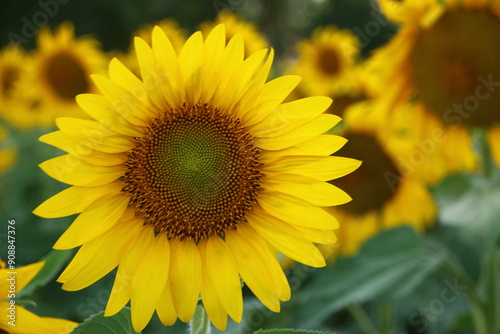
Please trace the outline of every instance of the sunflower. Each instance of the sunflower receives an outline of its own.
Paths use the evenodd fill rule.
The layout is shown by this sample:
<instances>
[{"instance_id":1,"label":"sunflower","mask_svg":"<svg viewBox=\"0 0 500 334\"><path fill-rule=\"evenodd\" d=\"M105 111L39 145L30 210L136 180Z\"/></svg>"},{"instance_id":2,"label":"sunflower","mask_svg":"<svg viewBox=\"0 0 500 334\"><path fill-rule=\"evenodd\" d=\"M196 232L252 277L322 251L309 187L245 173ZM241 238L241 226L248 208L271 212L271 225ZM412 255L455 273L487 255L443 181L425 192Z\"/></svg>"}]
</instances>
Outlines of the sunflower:
<instances>
[{"instance_id":1,"label":"sunflower","mask_svg":"<svg viewBox=\"0 0 500 334\"><path fill-rule=\"evenodd\" d=\"M210 320L221 330L225 329L228 315L237 322L241 320L243 307L240 277L265 306L277 313L281 302L290 299L290 288L274 254L275 249L300 262L317 268L326 264L314 243L331 243L335 241L334 229L338 226L337 220L323 208L350 201L349 195L325 181L348 174L360 165L360 161L330 155L344 144L344 138L323 134L340 120L338 116L322 114L332 101L325 97L313 97L286 103L281 103L301 79L295 76L284 76L265 83L273 58L273 50L262 50L244 59L244 41L238 33L226 44L225 25L219 25L203 40L201 32L197 32L188 39L178 56L163 31L156 26L152 33L152 47L138 37L135 41L142 81L115 59L110 62L108 78L99 75L91 77L102 93L77 96L78 103L93 119L58 118L57 123L60 130L40 137L42 141L62 149L68 154L44 162L40 166L49 176L72 186L41 204L33 213L48 218L81 213L55 244L56 249L82 248L59 278L66 290L78 290L90 285L116 267L118 271L105 312L107 316L113 315L131 301L132 322L135 330L140 331L146 326L155 310L164 325L172 325L179 317L183 322L190 321L200 295Z\"/></svg>"},{"instance_id":2,"label":"sunflower","mask_svg":"<svg viewBox=\"0 0 500 334\"><path fill-rule=\"evenodd\" d=\"M215 22L205 22L200 25L200 29L204 36L206 37L215 26L220 24L224 24L226 28L226 41L228 42L234 35L239 34L243 37L244 45L245 58L252 54L270 46L266 38L257 28L253 23L245 21L231 12L226 10L221 10L218 15Z\"/></svg>"},{"instance_id":3,"label":"sunflower","mask_svg":"<svg viewBox=\"0 0 500 334\"><path fill-rule=\"evenodd\" d=\"M297 45L298 55L298 59L295 64L290 65L289 73L296 74L302 76L303 80L299 88L306 95L314 94L325 95L329 95L333 92L338 92L343 86L347 86L343 89L349 89L350 82L354 81L352 70L359 54L359 42L355 35L347 30L340 30L333 26L327 26L325 27L317 28L310 39L300 41Z\"/></svg>"},{"instance_id":4,"label":"sunflower","mask_svg":"<svg viewBox=\"0 0 500 334\"><path fill-rule=\"evenodd\" d=\"M387 82L386 103L386 110L390 111L394 105L405 103L410 99L414 99L422 112L416 125L421 128L424 134L431 132L436 125L450 131L450 138L462 138L456 143L448 143L452 150L448 152L448 160L455 162L451 169L473 169L476 165L469 159L472 149L469 132L472 128L485 128L489 131L492 150L496 158L500 162L498 154L500 115L497 110L500 103L500 35L500 0L487 1L467 0L420 1L409 0L396 4L392 1L379 1L389 17L395 19L401 24L401 28L395 37L375 54L373 64L378 67L383 74L383 81Z\"/></svg>"},{"instance_id":5,"label":"sunflower","mask_svg":"<svg viewBox=\"0 0 500 334\"><path fill-rule=\"evenodd\" d=\"M45 262L39 262L14 269L5 269L5 263L0 260L0 308L9 312L0 318L0 330L3 333L20 334L44 333L51 334L63 334L70 333L74 327L79 324L74 322L58 318L40 317L27 310L21 306L15 303L15 299L7 299L16 297L12 296L18 294L35 276L43 267ZM10 318L10 311L13 310L15 317Z\"/></svg>"},{"instance_id":6,"label":"sunflower","mask_svg":"<svg viewBox=\"0 0 500 334\"><path fill-rule=\"evenodd\" d=\"M405 116L394 120L392 127L388 127L381 117L382 113L377 110L377 101L368 101L355 104L346 111L341 134L349 141L337 153L363 160L363 164L358 170L341 179L329 181L352 195L353 201L341 206L328 209L343 222L338 232L338 252L347 255L354 254L363 242L385 228L390 228L407 223L421 233L434 222L437 208L427 187L427 176L419 170L422 166L411 159L416 154L422 154L416 149L414 134L408 121L409 112L398 114Z\"/></svg>"},{"instance_id":7,"label":"sunflower","mask_svg":"<svg viewBox=\"0 0 500 334\"><path fill-rule=\"evenodd\" d=\"M8 139L8 134L6 130L0 125L0 176L4 173L10 168L11 168L15 161L17 157L17 151Z\"/></svg>"},{"instance_id":8,"label":"sunflower","mask_svg":"<svg viewBox=\"0 0 500 334\"><path fill-rule=\"evenodd\" d=\"M25 69L26 53L20 48L13 45L9 45L0 50L0 105L2 109L6 109L15 97L18 92L18 85L20 78L24 76Z\"/></svg>"},{"instance_id":9,"label":"sunflower","mask_svg":"<svg viewBox=\"0 0 500 334\"><path fill-rule=\"evenodd\" d=\"M56 115L51 108L44 108L40 101L39 93L37 93L30 74L33 64L33 57L17 46L9 45L0 52L0 116L14 126L23 129L37 127L47 127L52 125Z\"/></svg>"},{"instance_id":10,"label":"sunflower","mask_svg":"<svg viewBox=\"0 0 500 334\"><path fill-rule=\"evenodd\" d=\"M95 87L88 76L92 73L101 73L105 65L105 58L98 46L97 40L89 37L83 37L75 38L74 29L71 23L62 23L53 34L48 28L40 28L37 38L37 48L34 54L34 61L31 85L36 88L41 104L50 106L55 116L83 116L74 99L78 94L95 92Z\"/></svg>"}]
</instances>

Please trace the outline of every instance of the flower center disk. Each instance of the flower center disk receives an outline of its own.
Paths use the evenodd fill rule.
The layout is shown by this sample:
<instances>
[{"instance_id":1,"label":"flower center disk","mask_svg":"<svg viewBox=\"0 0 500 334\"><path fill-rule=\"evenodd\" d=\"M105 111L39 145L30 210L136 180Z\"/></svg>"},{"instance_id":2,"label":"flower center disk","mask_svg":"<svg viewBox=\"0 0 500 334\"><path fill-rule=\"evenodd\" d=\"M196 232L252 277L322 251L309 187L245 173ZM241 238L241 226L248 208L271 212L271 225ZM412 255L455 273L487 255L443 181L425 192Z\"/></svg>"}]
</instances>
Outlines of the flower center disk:
<instances>
[{"instance_id":1,"label":"flower center disk","mask_svg":"<svg viewBox=\"0 0 500 334\"><path fill-rule=\"evenodd\" d=\"M326 48L320 50L317 56L317 61L318 67L324 75L329 77L338 75L340 71L341 67L340 61L338 53L333 50Z\"/></svg>"},{"instance_id":2,"label":"flower center disk","mask_svg":"<svg viewBox=\"0 0 500 334\"><path fill-rule=\"evenodd\" d=\"M420 98L427 108L439 118L446 120L447 115L453 110L463 123L468 126L489 126L500 121L500 114L497 109L500 102L500 19L489 12L481 10L466 11L461 9L445 13L431 29L420 32L416 40L413 53L410 61L414 83Z\"/></svg>"},{"instance_id":3,"label":"flower center disk","mask_svg":"<svg viewBox=\"0 0 500 334\"><path fill-rule=\"evenodd\" d=\"M370 135L359 133L347 133L343 135L349 142L335 154L341 156L348 156L363 161L362 165L355 171L341 178L331 182L345 191L350 194L353 200L339 208L352 214L359 215L365 214L373 210L380 210L392 199L399 188L400 182L399 183L400 175L396 166L393 160L385 151L374 137ZM387 175L392 175L392 184L388 183Z\"/></svg>"},{"instance_id":4,"label":"flower center disk","mask_svg":"<svg viewBox=\"0 0 500 334\"><path fill-rule=\"evenodd\" d=\"M68 100L73 101L76 95L88 92L90 88L86 73L80 64L71 54L61 53L53 56L47 63L45 71L45 76L51 88L57 96L63 100Z\"/></svg>"},{"instance_id":5,"label":"flower center disk","mask_svg":"<svg viewBox=\"0 0 500 334\"><path fill-rule=\"evenodd\" d=\"M125 164L127 168L124 179L126 185L124 190L130 194L132 203L136 208L136 214L145 219L145 223L153 225L158 233L165 232L168 238L191 239L198 241L214 235L223 236L228 228L235 229L237 224L244 221L246 212L252 209L260 189L260 181L263 176L259 160L260 150L254 146L254 139L238 120L226 115L216 108L201 104L168 110L152 121L145 136L136 139L136 145L128 154L128 158Z\"/></svg>"}]
</instances>

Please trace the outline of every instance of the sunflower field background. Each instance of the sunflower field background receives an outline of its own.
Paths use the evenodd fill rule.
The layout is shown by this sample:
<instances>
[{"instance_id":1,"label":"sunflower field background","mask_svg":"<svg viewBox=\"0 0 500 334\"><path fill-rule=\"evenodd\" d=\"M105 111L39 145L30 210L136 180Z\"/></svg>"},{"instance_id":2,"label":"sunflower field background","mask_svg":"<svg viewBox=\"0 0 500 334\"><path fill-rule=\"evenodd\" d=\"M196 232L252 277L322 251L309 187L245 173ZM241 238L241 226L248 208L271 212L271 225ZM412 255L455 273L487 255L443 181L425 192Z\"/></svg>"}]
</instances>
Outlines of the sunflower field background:
<instances>
[{"instance_id":1,"label":"sunflower field background","mask_svg":"<svg viewBox=\"0 0 500 334\"><path fill-rule=\"evenodd\" d=\"M500 332L500 0L275 0L215 0L211 1L99 0L7 0L0 11L0 256L2 267L0 332L21 333L8 324L7 270L15 248L15 269L42 261L46 263L29 267L31 277L16 294L16 304L38 316L65 319L69 322L47 322L46 333L133 333L128 307L111 318L102 316L111 292L116 269L84 290L66 292L56 280L76 251L51 249L76 216L46 219L32 213L43 201L68 187L45 174L37 165L62 153L37 139L55 130L57 117L86 117L75 101L76 95L95 91L90 74L106 74L109 62L115 56L135 74L139 71L133 48L133 36L139 36L149 43L153 25L160 25L178 53L190 34L201 29L204 36L219 23L226 24L227 41L238 32L243 37L246 57L262 49L272 47L276 54L270 76L299 75L303 80L287 99L321 95L334 99L327 113L338 115L344 120L328 132L349 140L336 154L361 160L361 168L331 183L350 194L352 202L327 209L340 221L335 245L317 245L327 260L327 267L311 268L278 254L293 293L290 301L281 303L280 313L270 311L244 287L244 315L240 324L230 320L225 333L423 333L492 334ZM218 333L199 309L189 325L178 320L173 326L163 326L156 315L141 333Z\"/></svg>"}]
</instances>

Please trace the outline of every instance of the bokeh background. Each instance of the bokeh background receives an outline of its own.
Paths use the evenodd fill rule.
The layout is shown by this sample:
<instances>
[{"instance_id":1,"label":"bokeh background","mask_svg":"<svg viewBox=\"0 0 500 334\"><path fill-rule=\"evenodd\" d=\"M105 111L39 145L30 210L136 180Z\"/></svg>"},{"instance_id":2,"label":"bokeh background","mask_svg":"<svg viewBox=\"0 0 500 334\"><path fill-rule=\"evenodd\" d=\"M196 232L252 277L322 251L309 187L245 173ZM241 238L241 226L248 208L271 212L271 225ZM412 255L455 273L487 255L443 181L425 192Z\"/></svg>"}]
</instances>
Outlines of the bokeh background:
<instances>
[{"instance_id":1,"label":"bokeh background","mask_svg":"<svg viewBox=\"0 0 500 334\"><path fill-rule=\"evenodd\" d=\"M353 204L335 212L340 220L339 246L321 248L329 260L328 268L314 269L293 263L281 256L292 288L292 300L282 305L282 312L277 315L267 310L245 289L245 317L240 325L230 322L228 333L251 333L261 328L295 328L331 331L338 333L493 333L500 328L499 247L500 173L490 151L490 139L482 128L470 130L469 151L462 151L454 136L442 145L438 140L415 136L414 99L399 107L405 110L397 115L383 112L372 119L366 116L381 107L377 101L392 85L369 66L373 54L393 40L400 27L383 16L376 0L211 0L207 1L115 0L5 0L0 11L0 44L4 53L0 59L0 79L2 83L0 149L2 153L0 184L0 258L6 259L7 219L16 220L17 265L25 265L48 257L51 268L21 295L29 310L41 316L57 317L82 322L90 316L104 310L114 278L114 272L82 291L65 292L55 280L74 251L51 252L51 247L75 217L42 219L31 213L42 201L67 187L42 173L38 164L62 152L37 140L55 129L54 117L79 113L68 101L45 100L41 82L31 78L41 63L40 28L50 36L66 21L74 25L74 37L87 39L102 63L95 71L102 71L112 57L117 57L134 70L131 40L143 28L166 19L176 23L179 34L186 37L203 26L211 24L221 15L235 15L235 20L252 24L240 29L251 32L248 43L270 45L276 52L272 75L297 74L307 77L316 61L311 60L322 46L330 44L339 59L325 64L334 73L337 67L346 67L341 78L312 76L305 79L291 98L328 94L335 100L331 112L345 117L345 121L330 133L344 135L357 145L341 150L338 155L351 156L366 161L364 169L353 178L334 182L354 197ZM8 92L7 45L16 41L23 51L23 62L19 65L27 78L14 93ZM164 327L155 316L143 333L178 333L187 329L187 325L179 322L171 327ZM443 157L435 152L445 152L446 160L459 161L455 156L474 156L474 162L454 165L436 162ZM407 193L393 200L394 186L407 189ZM321 37L318 28L336 26L331 34ZM381 61L389 68L397 59L388 54ZM378 196L390 198L379 203L369 202ZM404 174L402 160L411 172ZM38 123L38 114L49 114ZM95 57L83 51L81 57Z\"/></svg>"}]
</instances>

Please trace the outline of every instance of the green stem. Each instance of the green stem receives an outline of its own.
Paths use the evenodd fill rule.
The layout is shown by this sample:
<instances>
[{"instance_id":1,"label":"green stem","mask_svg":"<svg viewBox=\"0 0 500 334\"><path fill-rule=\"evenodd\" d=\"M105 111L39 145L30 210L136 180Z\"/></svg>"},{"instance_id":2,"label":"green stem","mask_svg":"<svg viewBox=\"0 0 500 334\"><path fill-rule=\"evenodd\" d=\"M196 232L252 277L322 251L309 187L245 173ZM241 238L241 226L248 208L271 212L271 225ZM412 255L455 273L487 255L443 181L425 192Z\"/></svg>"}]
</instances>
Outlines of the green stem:
<instances>
[{"instance_id":1,"label":"green stem","mask_svg":"<svg viewBox=\"0 0 500 334\"><path fill-rule=\"evenodd\" d=\"M462 269L458 267L453 263L449 261L445 261L443 268L453 275L463 284L467 287L465 291L473 319L476 334L489 334L488 328L488 324L484 309L482 306L481 300L478 295L476 289L476 285L473 281Z\"/></svg>"},{"instance_id":2,"label":"green stem","mask_svg":"<svg viewBox=\"0 0 500 334\"><path fill-rule=\"evenodd\" d=\"M494 165L493 159L490 148L488 134L485 129L479 132L479 142L481 154L482 161L483 175L485 179L489 179L493 173L495 164Z\"/></svg>"},{"instance_id":3,"label":"green stem","mask_svg":"<svg viewBox=\"0 0 500 334\"><path fill-rule=\"evenodd\" d=\"M393 305L388 302L384 302L386 303L382 303L379 309L379 318L380 326L379 324L381 334L391 334L395 332L394 323Z\"/></svg>"},{"instance_id":4,"label":"green stem","mask_svg":"<svg viewBox=\"0 0 500 334\"><path fill-rule=\"evenodd\" d=\"M353 303L348 306L347 307L348 310L352 315L358 325L361 329L363 334L378 334L378 333L374 325L362 307L357 303Z\"/></svg>"},{"instance_id":5,"label":"green stem","mask_svg":"<svg viewBox=\"0 0 500 334\"><path fill-rule=\"evenodd\" d=\"M491 333L497 333L500 328L499 323L499 303L498 299L499 291L498 282L499 276L498 253L498 249L494 249L489 259L488 266L487 291L486 289L487 303L487 312L488 322L489 328Z\"/></svg>"}]
</instances>

